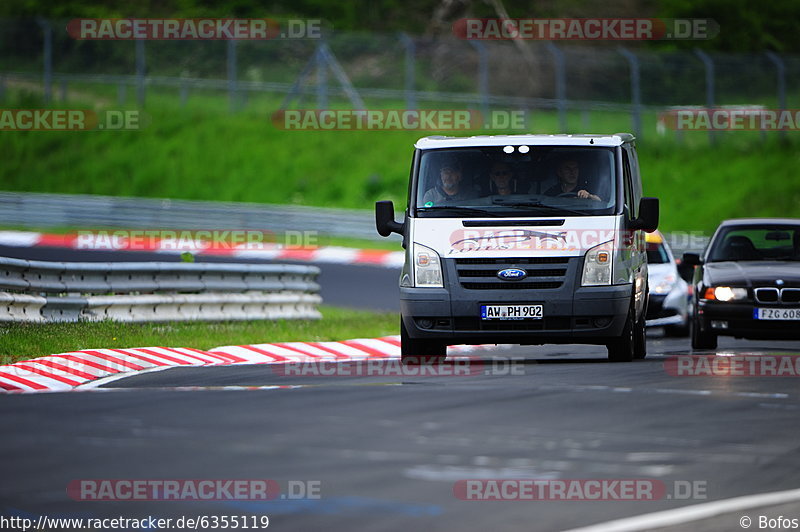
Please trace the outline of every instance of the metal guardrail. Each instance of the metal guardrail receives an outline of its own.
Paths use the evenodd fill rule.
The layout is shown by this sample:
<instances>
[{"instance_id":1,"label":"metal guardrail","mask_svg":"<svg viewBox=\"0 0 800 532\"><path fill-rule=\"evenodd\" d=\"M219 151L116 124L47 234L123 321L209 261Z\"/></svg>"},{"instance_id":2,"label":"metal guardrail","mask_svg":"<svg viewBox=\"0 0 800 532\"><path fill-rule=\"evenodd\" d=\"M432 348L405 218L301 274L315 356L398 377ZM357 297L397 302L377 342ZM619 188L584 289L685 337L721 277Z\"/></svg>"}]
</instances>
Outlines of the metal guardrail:
<instances>
[{"instance_id":1,"label":"metal guardrail","mask_svg":"<svg viewBox=\"0 0 800 532\"><path fill-rule=\"evenodd\" d=\"M374 214L370 211L314 207L247 203L226 203L220 202L57 194L0 192L0 225L36 228L53 227L115 228L128 229L193 229L278 231L315 231L324 234L383 241L375 229ZM677 258L685 251L700 251L707 245L709 236L692 233L666 233L665 236Z\"/></svg>"},{"instance_id":2,"label":"metal guardrail","mask_svg":"<svg viewBox=\"0 0 800 532\"><path fill-rule=\"evenodd\" d=\"M80 195L0 192L0 225L35 227L71 227L98 228L208 230L313 231L324 234L376 240L380 239L374 228L374 214L370 211L359 211L343 209L248 203L219 202Z\"/></svg>"},{"instance_id":3,"label":"metal guardrail","mask_svg":"<svg viewBox=\"0 0 800 532\"><path fill-rule=\"evenodd\" d=\"M128 229L192 229L279 231L314 231L324 234L383 241L374 229L374 214L369 211L301 206L137 198L87 195L61 195L57 194L0 192L0 225L23 226L34 228L51 227L121 228ZM709 237L696 232L664 234L675 256L679 257L686 251L701 252L708 243Z\"/></svg>"},{"instance_id":4,"label":"metal guardrail","mask_svg":"<svg viewBox=\"0 0 800 532\"><path fill-rule=\"evenodd\" d=\"M80 263L31 261L0 257L0 321L99 321L105 319L133 322L148 321L277 319L318 319L320 315L316 307L321 301L319 285L315 281L320 270L314 266L271 264L169 263L150 262L130 263Z\"/></svg>"}]
</instances>

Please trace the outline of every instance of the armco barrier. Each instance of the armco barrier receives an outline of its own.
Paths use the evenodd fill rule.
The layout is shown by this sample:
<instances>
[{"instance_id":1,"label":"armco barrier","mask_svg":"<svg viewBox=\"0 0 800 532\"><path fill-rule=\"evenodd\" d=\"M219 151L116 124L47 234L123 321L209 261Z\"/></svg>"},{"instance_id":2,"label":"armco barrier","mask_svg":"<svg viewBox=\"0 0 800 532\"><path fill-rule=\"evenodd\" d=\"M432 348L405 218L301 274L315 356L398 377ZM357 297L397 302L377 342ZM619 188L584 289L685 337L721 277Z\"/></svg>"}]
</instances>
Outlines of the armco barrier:
<instances>
[{"instance_id":1,"label":"armco barrier","mask_svg":"<svg viewBox=\"0 0 800 532\"><path fill-rule=\"evenodd\" d=\"M96 321L106 319L134 322L139 321L285 319L313 319L321 317L316 307L320 303L319 286L315 281L320 269L313 266L274 264L188 263L139 262L133 263L79 263L30 261L0 257L0 321Z\"/></svg>"}]
</instances>

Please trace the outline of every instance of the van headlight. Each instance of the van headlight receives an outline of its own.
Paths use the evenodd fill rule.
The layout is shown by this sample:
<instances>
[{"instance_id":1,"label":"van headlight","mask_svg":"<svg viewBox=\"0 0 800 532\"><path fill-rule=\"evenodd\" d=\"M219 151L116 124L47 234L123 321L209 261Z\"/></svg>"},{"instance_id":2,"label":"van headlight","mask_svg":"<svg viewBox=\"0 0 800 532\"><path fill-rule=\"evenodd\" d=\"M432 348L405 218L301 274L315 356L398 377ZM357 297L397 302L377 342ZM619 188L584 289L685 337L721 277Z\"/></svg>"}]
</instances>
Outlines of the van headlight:
<instances>
[{"instance_id":1,"label":"van headlight","mask_svg":"<svg viewBox=\"0 0 800 532\"><path fill-rule=\"evenodd\" d=\"M441 265L440 258L434 250L414 242L412 255L414 267L414 278L416 287L435 287L442 288L443 286Z\"/></svg>"},{"instance_id":2,"label":"van headlight","mask_svg":"<svg viewBox=\"0 0 800 532\"><path fill-rule=\"evenodd\" d=\"M588 286L611 285L612 267L613 240L591 248L586 252L582 276L582 286Z\"/></svg>"}]
</instances>

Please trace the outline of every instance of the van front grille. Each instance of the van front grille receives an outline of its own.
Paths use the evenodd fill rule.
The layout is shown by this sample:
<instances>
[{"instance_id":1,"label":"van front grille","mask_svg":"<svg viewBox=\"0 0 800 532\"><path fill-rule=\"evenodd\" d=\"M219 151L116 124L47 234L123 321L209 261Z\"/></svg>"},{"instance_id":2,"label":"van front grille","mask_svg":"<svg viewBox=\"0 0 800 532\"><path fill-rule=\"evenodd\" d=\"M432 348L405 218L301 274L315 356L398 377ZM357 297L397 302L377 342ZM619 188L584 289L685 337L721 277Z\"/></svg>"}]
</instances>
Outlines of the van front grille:
<instances>
[{"instance_id":1,"label":"van front grille","mask_svg":"<svg viewBox=\"0 0 800 532\"><path fill-rule=\"evenodd\" d=\"M560 288L563 284L568 270L567 266L570 257L520 257L518 258L473 258L455 259L456 270L460 284L464 288L470 290L548 290ZM498 277L498 272L510 268L515 268L525 270L526 274L525 278L518 280L505 280ZM563 265L563 267L553 267L553 265Z\"/></svg>"},{"instance_id":2,"label":"van front grille","mask_svg":"<svg viewBox=\"0 0 800 532\"><path fill-rule=\"evenodd\" d=\"M467 289L479 290L516 289L530 289L534 290L545 289L552 289L559 288L563 282L512 282L499 280L496 282L461 282L462 286Z\"/></svg>"},{"instance_id":3,"label":"van front grille","mask_svg":"<svg viewBox=\"0 0 800 532\"><path fill-rule=\"evenodd\" d=\"M463 265L492 264L501 265L505 267L509 264L519 265L528 264L568 264L570 257L521 257L519 258L469 258L455 259L456 266Z\"/></svg>"}]
</instances>

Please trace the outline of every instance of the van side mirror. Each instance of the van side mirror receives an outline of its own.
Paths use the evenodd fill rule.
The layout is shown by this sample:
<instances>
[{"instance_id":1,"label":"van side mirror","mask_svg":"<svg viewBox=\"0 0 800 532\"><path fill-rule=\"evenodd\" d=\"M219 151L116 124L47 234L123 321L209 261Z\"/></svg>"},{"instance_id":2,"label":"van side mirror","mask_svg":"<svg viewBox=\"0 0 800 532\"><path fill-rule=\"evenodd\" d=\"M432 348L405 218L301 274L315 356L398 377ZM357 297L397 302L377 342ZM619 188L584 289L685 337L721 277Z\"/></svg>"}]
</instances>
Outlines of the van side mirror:
<instances>
[{"instance_id":1,"label":"van side mirror","mask_svg":"<svg viewBox=\"0 0 800 532\"><path fill-rule=\"evenodd\" d=\"M702 261L699 254L687 252L688 253L684 253L682 260L682 264L684 264L692 266L696 266L700 265Z\"/></svg>"},{"instance_id":2,"label":"van side mirror","mask_svg":"<svg viewBox=\"0 0 800 532\"><path fill-rule=\"evenodd\" d=\"M630 223L633 230L643 230L649 233L653 232L658 228L659 214L659 202L658 198L646 197L640 198L639 211L639 216Z\"/></svg>"},{"instance_id":3,"label":"van side mirror","mask_svg":"<svg viewBox=\"0 0 800 532\"><path fill-rule=\"evenodd\" d=\"M394 207L392 201L378 201L375 205L375 211L376 229L380 236L387 237L393 232L404 236L405 228L405 223L396 222L394 218Z\"/></svg>"}]
</instances>

